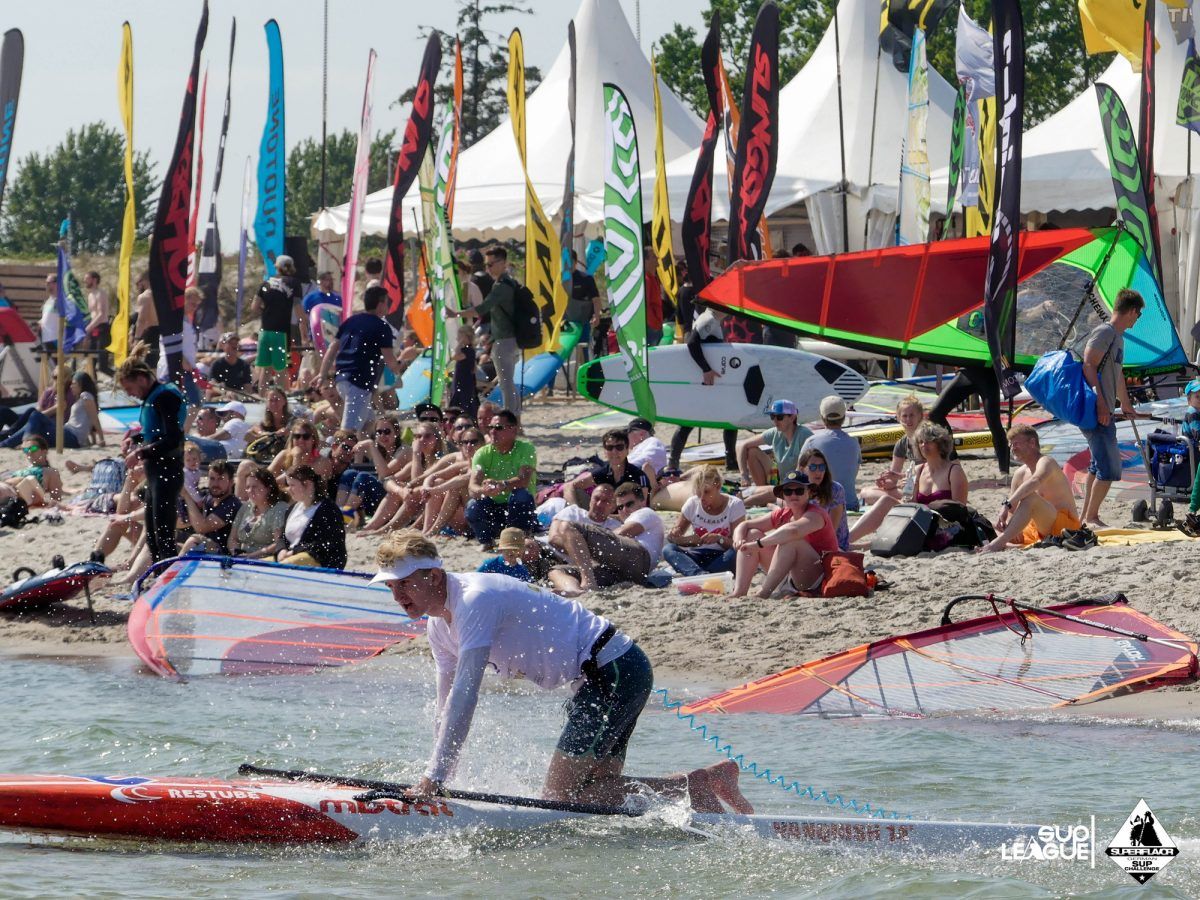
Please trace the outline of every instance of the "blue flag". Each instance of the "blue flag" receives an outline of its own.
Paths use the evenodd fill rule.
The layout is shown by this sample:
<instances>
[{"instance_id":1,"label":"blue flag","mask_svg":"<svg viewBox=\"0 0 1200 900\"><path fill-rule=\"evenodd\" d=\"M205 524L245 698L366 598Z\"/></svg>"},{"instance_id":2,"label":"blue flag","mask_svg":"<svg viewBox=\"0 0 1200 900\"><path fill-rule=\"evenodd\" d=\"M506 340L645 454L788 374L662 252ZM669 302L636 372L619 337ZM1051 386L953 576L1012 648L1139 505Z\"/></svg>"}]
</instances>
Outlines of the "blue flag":
<instances>
[{"instance_id":1,"label":"blue flag","mask_svg":"<svg viewBox=\"0 0 1200 900\"><path fill-rule=\"evenodd\" d=\"M283 54L279 25L271 18L265 25L268 50L269 84L267 112L260 147L257 176L258 182L258 204L254 224L255 241L263 257L267 277L275 274L275 257L284 253L286 148L285 143Z\"/></svg>"},{"instance_id":2,"label":"blue flag","mask_svg":"<svg viewBox=\"0 0 1200 900\"><path fill-rule=\"evenodd\" d=\"M65 323L63 347L65 352L71 352L86 336L84 316L78 307L67 295L67 281L71 271L69 260L64 247L60 244L58 248L56 313L63 318Z\"/></svg>"}]
</instances>

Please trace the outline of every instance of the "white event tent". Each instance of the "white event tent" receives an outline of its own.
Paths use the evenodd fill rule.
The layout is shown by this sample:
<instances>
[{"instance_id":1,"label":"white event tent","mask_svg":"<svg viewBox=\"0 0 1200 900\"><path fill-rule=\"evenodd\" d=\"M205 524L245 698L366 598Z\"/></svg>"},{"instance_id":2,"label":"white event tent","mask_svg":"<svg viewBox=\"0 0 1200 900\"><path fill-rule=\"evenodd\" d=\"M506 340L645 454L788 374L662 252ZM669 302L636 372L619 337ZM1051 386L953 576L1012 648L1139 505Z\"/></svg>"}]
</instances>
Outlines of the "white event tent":
<instances>
[{"instance_id":1,"label":"white event tent","mask_svg":"<svg viewBox=\"0 0 1200 900\"><path fill-rule=\"evenodd\" d=\"M619 85L627 96L638 130L644 159L653 160L654 115L650 65L631 30L618 0L583 0L574 19L577 45L575 179L577 196L603 188L604 119L602 87L605 81ZM525 185L509 116L505 116L491 132L461 154L458 171L453 228L456 237L523 237L525 217ZM528 97L526 107L527 151L531 180L547 215L554 216L561 206L570 138L567 102L571 55L564 36L563 48L538 87ZM699 144L703 123L666 87L662 89L665 153L669 159ZM363 217L364 234L386 234L392 195L391 186L368 196ZM324 245L340 241L346 230L348 204L319 212L313 230ZM420 205L416 184L405 199L405 232L410 237L418 230L411 211Z\"/></svg>"}]
</instances>

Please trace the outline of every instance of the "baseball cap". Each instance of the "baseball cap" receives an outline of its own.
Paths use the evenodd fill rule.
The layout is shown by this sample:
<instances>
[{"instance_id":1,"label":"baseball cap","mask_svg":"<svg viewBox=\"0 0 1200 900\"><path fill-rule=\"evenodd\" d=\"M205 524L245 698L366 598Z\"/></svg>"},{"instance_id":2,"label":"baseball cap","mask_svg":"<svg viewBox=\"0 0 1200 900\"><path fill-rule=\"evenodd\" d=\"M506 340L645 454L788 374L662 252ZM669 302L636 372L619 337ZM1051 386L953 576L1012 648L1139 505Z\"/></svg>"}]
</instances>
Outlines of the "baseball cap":
<instances>
[{"instance_id":1,"label":"baseball cap","mask_svg":"<svg viewBox=\"0 0 1200 900\"><path fill-rule=\"evenodd\" d=\"M776 497L781 497L783 488L789 486L793 486L797 485L808 486L810 482L806 473L799 470L794 470L781 477L779 484L774 487L773 492Z\"/></svg>"},{"instance_id":2,"label":"baseball cap","mask_svg":"<svg viewBox=\"0 0 1200 900\"><path fill-rule=\"evenodd\" d=\"M780 399L774 401L768 409L768 413L774 415L798 415L798 410L796 405L792 400Z\"/></svg>"},{"instance_id":3,"label":"baseball cap","mask_svg":"<svg viewBox=\"0 0 1200 900\"><path fill-rule=\"evenodd\" d=\"M234 400L217 407L216 411L218 414L231 413L236 414L243 418L247 415L247 410L244 404L238 401Z\"/></svg>"},{"instance_id":4,"label":"baseball cap","mask_svg":"<svg viewBox=\"0 0 1200 900\"><path fill-rule=\"evenodd\" d=\"M654 430L652 423L646 418L639 417L631 420L628 425L628 430L641 430L653 434Z\"/></svg>"},{"instance_id":5,"label":"baseball cap","mask_svg":"<svg viewBox=\"0 0 1200 900\"><path fill-rule=\"evenodd\" d=\"M819 413L822 420L837 421L841 421L845 419L847 408L846 402L840 397L833 394L822 399L819 408Z\"/></svg>"},{"instance_id":6,"label":"baseball cap","mask_svg":"<svg viewBox=\"0 0 1200 900\"><path fill-rule=\"evenodd\" d=\"M1189 395L1200 390L1200 378L1195 378L1188 382L1185 388L1184 393L1185 396Z\"/></svg>"},{"instance_id":7,"label":"baseball cap","mask_svg":"<svg viewBox=\"0 0 1200 900\"><path fill-rule=\"evenodd\" d=\"M418 419L424 414L432 412L437 414L440 420L442 414L442 410L438 405L427 402L418 403L414 408L415 415Z\"/></svg>"}]
</instances>

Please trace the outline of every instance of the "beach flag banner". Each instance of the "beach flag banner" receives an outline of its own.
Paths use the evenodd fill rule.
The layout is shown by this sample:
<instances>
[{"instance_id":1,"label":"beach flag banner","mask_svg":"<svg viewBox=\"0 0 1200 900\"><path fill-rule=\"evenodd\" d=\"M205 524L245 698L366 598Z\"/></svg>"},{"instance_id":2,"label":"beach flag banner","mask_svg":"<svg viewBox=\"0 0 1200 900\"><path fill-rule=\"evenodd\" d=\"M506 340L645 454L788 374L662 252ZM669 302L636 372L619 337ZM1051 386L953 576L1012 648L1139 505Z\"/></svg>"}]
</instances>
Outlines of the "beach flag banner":
<instances>
[{"instance_id":1,"label":"beach flag banner","mask_svg":"<svg viewBox=\"0 0 1200 900\"><path fill-rule=\"evenodd\" d=\"M981 167L980 156L979 101L995 96L995 76L991 34L967 16L964 8L960 7L956 40L956 73L965 96L963 112L963 150L961 168L961 203L965 210L978 204Z\"/></svg>"},{"instance_id":2,"label":"beach flag banner","mask_svg":"<svg viewBox=\"0 0 1200 900\"><path fill-rule=\"evenodd\" d=\"M570 287L574 267L571 257L574 241L574 202L576 118L576 38L574 21L568 23L568 43L570 58L570 68L568 84L568 113L570 124L570 137L560 221L559 236L561 259L561 279L564 286ZM657 102L657 82L655 82L655 96Z\"/></svg>"},{"instance_id":3,"label":"beach flag banner","mask_svg":"<svg viewBox=\"0 0 1200 900\"><path fill-rule=\"evenodd\" d=\"M714 12L708 33L701 49L701 65L710 106L694 172L690 183L681 224L681 241L690 279L697 293L712 281L710 260L712 187L715 149L723 116L719 79L720 53L719 16Z\"/></svg>"},{"instance_id":4,"label":"beach flag banner","mask_svg":"<svg viewBox=\"0 0 1200 900\"><path fill-rule=\"evenodd\" d=\"M1141 244L1151 270L1161 287L1162 282L1160 265L1155 246L1144 180L1132 127L1123 103L1117 93L1105 83L1095 83L1103 130L1109 155L1110 173L1113 181L1118 215L1134 238Z\"/></svg>"},{"instance_id":5,"label":"beach flag banner","mask_svg":"<svg viewBox=\"0 0 1200 900\"><path fill-rule=\"evenodd\" d=\"M453 96L453 111L454 121L453 144L445 180L445 202L447 225L452 225L453 219L458 160L461 144L464 83L462 49L460 41L456 38L455 45L455 54Z\"/></svg>"},{"instance_id":6,"label":"beach flag banner","mask_svg":"<svg viewBox=\"0 0 1200 900\"><path fill-rule=\"evenodd\" d=\"M208 5L205 1L195 41L193 59L185 91L176 143L163 182L150 243L148 271L170 381L177 382L181 379L183 300L191 249L188 245L189 213L192 185L192 158L195 128L196 96L200 62L208 25Z\"/></svg>"},{"instance_id":7,"label":"beach flag banner","mask_svg":"<svg viewBox=\"0 0 1200 900\"><path fill-rule=\"evenodd\" d=\"M118 74L118 102L125 135L125 148L123 165L126 197L123 217L116 290L117 303L111 326L111 339L107 349L112 353L116 366L121 365L127 357L131 293L130 289L131 267L136 230L136 205L133 169L133 49L131 28L127 20L122 27L122 46Z\"/></svg>"},{"instance_id":8,"label":"beach flag banner","mask_svg":"<svg viewBox=\"0 0 1200 900\"><path fill-rule=\"evenodd\" d=\"M214 328L219 323L219 292L222 274L222 261L217 213L217 200L223 173L223 165L230 118L233 60L236 38L236 19L233 19L231 28L227 90L224 103L222 121L210 200L209 211L200 259L198 284L205 295L197 319L201 332Z\"/></svg>"},{"instance_id":9,"label":"beach flag banner","mask_svg":"<svg viewBox=\"0 0 1200 900\"><path fill-rule=\"evenodd\" d=\"M272 18L264 26L268 49L269 82L267 112L260 145L257 174L258 202L254 225L255 242L264 259L265 273L268 277L275 275L275 258L284 253L286 154L285 131L285 105L283 55L280 31L276 21Z\"/></svg>"},{"instance_id":10,"label":"beach flag banner","mask_svg":"<svg viewBox=\"0 0 1200 900\"><path fill-rule=\"evenodd\" d=\"M0 50L0 208L2 204L6 185L8 167L11 157L12 142L22 77L24 48L23 33L15 28L5 32Z\"/></svg>"},{"instance_id":11,"label":"beach flag banner","mask_svg":"<svg viewBox=\"0 0 1200 900\"><path fill-rule=\"evenodd\" d=\"M996 201L989 248L983 308L985 335L1002 392L1006 398L1012 398L1021 390L1013 365L1016 357L1015 331L1019 266L1020 194L1025 60L1023 23L1019 0L996 0L993 6L994 26L994 56L999 109L1003 110L996 127Z\"/></svg>"},{"instance_id":12,"label":"beach flag banner","mask_svg":"<svg viewBox=\"0 0 1200 900\"><path fill-rule=\"evenodd\" d=\"M906 130L903 143L897 215L897 245L925 243L929 240L930 176L927 136L929 101L929 80L924 31L918 28L912 38L908 79L908 101Z\"/></svg>"},{"instance_id":13,"label":"beach flag banner","mask_svg":"<svg viewBox=\"0 0 1200 900\"><path fill-rule=\"evenodd\" d=\"M655 120L655 183L653 200L651 236L656 263L656 271L663 293L672 303L676 302L679 286L673 251L665 153L664 148L661 98L655 58L652 53L651 64Z\"/></svg>"},{"instance_id":14,"label":"beach flag banner","mask_svg":"<svg viewBox=\"0 0 1200 900\"><path fill-rule=\"evenodd\" d=\"M374 68L377 56L373 48L369 50L368 63L352 181L352 187L347 220L341 287L343 320L352 314L361 232L361 221L366 194L370 162L371 128Z\"/></svg>"},{"instance_id":15,"label":"beach flag banner","mask_svg":"<svg viewBox=\"0 0 1200 900\"><path fill-rule=\"evenodd\" d=\"M1078 0L1078 7L1081 21L1085 52L1091 55L1116 51L1126 58L1132 68L1136 70L1140 69L1142 62L1145 15L1143 4L1149 0Z\"/></svg>"},{"instance_id":16,"label":"beach flag banner","mask_svg":"<svg viewBox=\"0 0 1200 900\"><path fill-rule=\"evenodd\" d=\"M418 249L416 283L413 299L407 310L406 320L423 347L430 347L434 339L434 330L431 300L431 295L425 251L424 241L418 241Z\"/></svg>"},{"instance_id":17,"label":"beach flag banner","mask_svg":"<svg viewBox=\"0 0 1200 900\"><path fill-rule=\"evenodd\" d=\"M194 187L192 193L192 208L189 216L188 245L189 249L187 283L188 288L195 286L198 276L196 254L203 172L203 152L208 70L206 65L201 85L196 144L196 167Z\"/></svg>"},{"instance_id":18,"label":"beach flag banner","mask_svg":"<svg viewBox=\"0 0 1200 900\"><path fill-rule=\"evenodd\" d=\"M1177 108L1176 123L1200 134L1200 59L1197 55L1194 37L1189 42L1187 57L1184 64Z\"/></svg>"},{"instance_id":19,"label":"beach flag banner","mask_svg":"<svg viewBox=\"0 0 1200 900\"><path fill-rule=\"evenodd\" d=\"M890 55L897 72L906 73L910 70L910 56L915 32L919 29L927 34L935 27L953 5L954 0L881 0L879 44L881 52Z\"/></svg>"},{"instance_id":20,"label":"beach flag banner","mask_svg":"<svg viewBox=\"0 0 1200 900\"><path fill-rule=\"evenodd\" d=\"M1161 287L1164 283L1160 267L1162 256L1160 234L1155 195L1154 147L1155 103L1155 55L1156 43L1154 35L1156 3L1152 0L1145 0L1141 70L1141 81L1138 150L1153 248L1153 270Z\"/></svg>"},{"instance_id":21,"label":"beach flag banner","mask_svg":"<svg viewBox=\"0 0 1200 900\"><path fill-rule=\"evenodd\" d=\"M441 61L440 35L435 31L429 35L419 73L409 119L406 125L395 169L382 283L389 295L389 314L399 313L403 304L403 265L404 261L403 200L416 178L430 141L434 110L434 90Z\"/></svg>"},{"instance_id":22,"label":"beach flag banner","mask_svg":"<svg viewBox=\"0 0 1200 900\"><path fill-rule=\"evenodd\" d=\"M964 185L965 237L977 237L991 234L994 208L996 131L995 127L997 107L995 96L979 100L975 106L978 122L976 129L978 157L977 202L970 206L966 206L966 194L969 186ZM970 109L968 109L968 133L970 129Z\"/></svg>"},{"instance_id":23,"label":"beach flag banner","mask_svg":"<svg viewBox=\"0 0 1200 900\"><path fill-rule=\"evenodd\" d=\"M734 185L737 167L737 158L741 119L738 102L734 97L722 57L718 52L716 73L718 86L721 97L720 108L722 112L721 125L724 136L730 208L734 203ZM759 245L764 248L765 255L769 258L771 245L766 217L759 220Z\"/></svg>"},{"instance_id":24,"label":"beach flag banner","mask_svg":"<svg viewBox=\"0 0 1200 900\"><path fill-rule=\"evenodd\" d=\"M427 282L427 290L420 309L415 315L428 323L422 331L430 337L426 345L438 353L437 343L444 333L440 325L442 314L440 285L435 281L436 272L433 264L435 251L434 242L434 194L436 175L436 167L433 156L434 148L428 144L418 172L418 180L422 229L421 237L421 251Z\"/></svg>"},{"instance_id":25,"label":"beach flag banner","mask_svg":"<svg viewBox=\"0 0 1200 900\"><path fill-rule=\"evenodd\" d=\"M562 279L556 269L562 265L562 255L558 237L537 196L528 172L526 148L525 73L522 38L519 29L514 29L509 38L509 57L507 91L511 120L526 186L526 263L525 282L541 312L543 339L539 346L526 351L528 356L557 350L558 334L568 302Z\"/></svg>"},{"instance_id":26,"label":"beach flag banner","mask_svg":"<svg viewBox=\"0 0 1200 900\"><path fill-rule=\"evenodd\" d=\"M431 399L434 404L441 404L447 382L451 348L450 322L459 323L458 313L463 309L460 284L451 239L447 208L447 202L450 196L450 175L458 143L458 123L453 97L446 106L436 155L431 242L433 246L433 269L431 285L434 294L433 311L434 328L433 353L431 364Z\"/></svg>"},{"instance_id":27,"label":"beach flag banner","mask_svg":"<svg viewBox=\"0 0 1200 900\"><path fill-rule=\"evenodd\" d=\"M742 121L738 124L737 151L731 188L729 226L729 261L739 259L761 259L770 255L769 237L761 227L765 220L763 213L775 174L779 143L778 69L779 9L773 2L767 2L759 9L752 34L746 69L742 106Z\"/></svg>"},{"instance_id":28,"label":"beach flag banner","mask_svg":"<svg viewBox=\"0 0 1200 900\"><path fill-rule=\"evenodd\" d=\"M251 174L251 158L247 156L244 168L242 195L242 205L240 227L238 271L235 304L235 333L240 329L244 298L245 276L248 252L250 217L253 201Z\"/></svg>"},{"instance_id":29,"label":"beach flag banner","mask_svg":"<svg viewBox=\"0 0 1200 900\"><path fill-rule=\"evenodd\" d=\"M964 88L961 83L957 89L955 106L953 111L948 172L948 188L945 217L941 236L945 239L950 233L951 219L953 215L959 181L962 172L964 152L966 105Z\"/></svg>"},{"instance_id":30,"label":"beach flag banner","mask_svg":"<svg viewBox=\"0 0 1200 900\"><path fill-rule=\"evenodd\" d=\"M636 127L625 95L615 84L604 83L605 129L605 185L604 196L607 287L618 347L627 370L638 414L652 422L657 419L655 401L649 381L648 349L646 342L646 311L641 184Z\"/></svg>"},{"instance_id":31,"label":"beach flag banner","mask_svg":"<svg viewBox=\"0 0 1200 900\"><path fill-rule=\"evenodd\" d=\"M65 244L61 241L57 247L57 280L56 313L64 322L63 339L63 352L70 353L86 338L85 317L77 304L70 296L69 281L74 280Z\"/></svg>"}]
</instances>

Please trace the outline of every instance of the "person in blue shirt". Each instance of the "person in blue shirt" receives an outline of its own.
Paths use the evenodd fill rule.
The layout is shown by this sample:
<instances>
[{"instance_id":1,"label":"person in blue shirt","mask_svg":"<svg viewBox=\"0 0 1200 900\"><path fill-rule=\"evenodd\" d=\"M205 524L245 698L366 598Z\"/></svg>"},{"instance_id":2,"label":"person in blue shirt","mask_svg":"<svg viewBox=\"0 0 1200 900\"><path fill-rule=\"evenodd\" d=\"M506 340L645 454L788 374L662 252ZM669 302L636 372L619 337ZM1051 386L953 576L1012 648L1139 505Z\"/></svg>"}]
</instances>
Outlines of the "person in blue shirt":
<instances>
[{"instance_id":1,"label":"person in blue shirt","mask_svg":"<svg viewBox=\"0 0 1200 900\"><path fill-rule=\"evenodd\" d=\"M533 577L522 561L525 546L526 534L521 528L509 527L501 531L496 547L500 552L500 556L489 558L480 565L477 571L482 573L503 574L527 582L533 582Z\"/></svg>"},{"instance_id":2,"label":"person in blue shirt","mask_svg":"<svg viewBox=\"0 0 1200 900\"><path fill-rule=\"evenodd\" d=\"M318 275L317 287L303 297L303 308L306 315L311 314L313 308L319 304L326 304L342 306L343 300L341 294L333 290L334 284L333 274L327 270Z\"/></svg>"}]
</instances>

